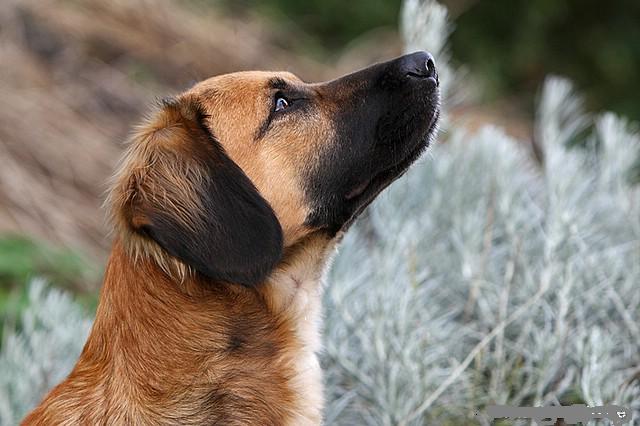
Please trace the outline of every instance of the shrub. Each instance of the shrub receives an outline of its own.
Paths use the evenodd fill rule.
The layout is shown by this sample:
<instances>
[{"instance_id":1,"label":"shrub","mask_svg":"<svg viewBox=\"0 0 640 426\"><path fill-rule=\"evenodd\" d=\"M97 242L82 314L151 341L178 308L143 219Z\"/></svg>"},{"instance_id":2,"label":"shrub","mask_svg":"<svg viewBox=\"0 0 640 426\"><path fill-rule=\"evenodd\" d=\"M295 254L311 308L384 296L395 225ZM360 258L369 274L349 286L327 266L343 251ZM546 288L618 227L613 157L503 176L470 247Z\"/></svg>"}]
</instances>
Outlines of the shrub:
<instances>
[{"instance_id":1,"label":"shrub","mask_svg":"<svg viewBox=\"0 0 640 426\"><path fill-rule=\"evenodd\" d=\"M59 290L46 290L43 280L34 280L29 287L28 307L22 312L21 331L10 330L5 336L0 354L0 425L16 425L24 415L39 402L48 389L60 382L70 371L79 355L90 328L91 321L81 307L67 294Z\"/></svg>"},{"instance_id":2,"label":"shrub","mask_svg":"<svg viewBox=\"0 0 640 426\"><path fill-rule=\"evenodd\" d=\"M640 324L640 191L627 185L625 173L638 138L623 120L609 114L596 118L602 152L566 149L563 143L588 121L577 112L567 81L551 79L546 84L538 126L545 148L546 166L537 170L523 144L490 127L470 136L459 129L450 130L448 143L433 148L433 158L421 162L370 207L368 222L361 222L348 235L335 262L326 295L325 353L329 401L329 424L469 424L475 412L487 404L534 405L583 402L593 406L614 402L640 411L640 384L638 380Z\"/></svg>"},{"instance_id":3,"label":"shrub","mask_svg":"<svg viewBox=\"0 0 640 426\"><path fill-rule=\"evenodd\" d=\"M627 176L640 140L629 123L609 113L593 118L582 113L582 102L565 79L549 78L544 85L536 121L536 137L544 149L545 165L539 169L523 143L509 138L499 128L487 127L472 135L454 125L447 126L447 143L433 147L431 157L417 165L369 208L368 220L359 222L343 243L331 273L326 296L325 341L329 424L468 424L474 420L489 425L481 410L486 404L530 405L584 403L591 405L614 403L633 408L637 419L640 409L639 352L640 316L640 190L628 185ZM430 2L407 1L405 19L442 16L422 25L424 38L413 33L412 45L432 48L444 45L435 35L446 34L441 7ZM586 150L568 148L569 143L593 123L596 129Z\"/></svg>"}]
</instances>

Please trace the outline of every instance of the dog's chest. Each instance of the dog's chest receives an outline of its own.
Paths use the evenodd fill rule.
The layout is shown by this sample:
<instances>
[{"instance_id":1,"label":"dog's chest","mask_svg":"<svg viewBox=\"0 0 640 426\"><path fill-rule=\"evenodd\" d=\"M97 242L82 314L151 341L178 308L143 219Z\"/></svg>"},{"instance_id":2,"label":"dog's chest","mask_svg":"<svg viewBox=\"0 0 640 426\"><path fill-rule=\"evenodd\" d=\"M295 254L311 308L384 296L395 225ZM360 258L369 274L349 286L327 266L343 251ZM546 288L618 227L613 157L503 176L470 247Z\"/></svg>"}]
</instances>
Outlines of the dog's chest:
<instances>
[{"instance_id":1,"label":"dog's chest","mask_svg":"<svg viewBox=\"0 0 640 426\"><path fill-rule=\"evenodd\" d=\"M295 375L291 381L290 386L299 399L292 424L301 425L321 424L323 401L322 376L317 354L321 349L321 332L323 280L328 258L326 250L319 250L314 253L306 252L306 256L298 256L277 271L270 279L272 308L285 317L293 330L298 349L292 356L295 367Z\"/></svg>"},{"instance_id":2,"label":"dog's chest","mask_svg":"<svg viewBox=\"0 0 640 426\"><path fill-rule=\"evenodd\" d=\"M300 425L315 425L320 424L322 416L323 400L322 374L317 355L321 348L321 302L322 284L320 279L314 280L310 278L308 281L304 280L300 283L300 287L292 305L296 318L296 333L302 345L302 350L297 354L295 363L296 375L292 383L293 391L300 396L299 407L291 424Z\"/></svg>"},{"instance_id":3,"label":"dog's chest","mask_svg":"<svg viewBox=\"0 0 640 426\"><path fill-rule=\"evenodd\" d=\"M305 348L311 352L316 352L320 350L321 346L321 317L323 285L321 272L303 269L293 273L290 278L295 288L288 310L290 311L290 315L294 318L296 334Z\"/></svg>"}]
</instances>

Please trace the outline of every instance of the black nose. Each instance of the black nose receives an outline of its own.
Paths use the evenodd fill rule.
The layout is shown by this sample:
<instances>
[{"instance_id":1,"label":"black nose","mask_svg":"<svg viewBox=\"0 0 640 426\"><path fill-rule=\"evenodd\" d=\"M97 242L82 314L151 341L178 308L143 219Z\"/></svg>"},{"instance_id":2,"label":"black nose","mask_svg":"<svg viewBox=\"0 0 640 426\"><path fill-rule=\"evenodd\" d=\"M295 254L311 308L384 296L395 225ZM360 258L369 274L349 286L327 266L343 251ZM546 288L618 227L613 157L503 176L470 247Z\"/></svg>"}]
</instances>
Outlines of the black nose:
<instances>
[{"instance_id":1,"label":"black nose","mask_svg":"<svg viewBox=\"0 0 640 426\"><path fill-rule=\"evenodd\" d=\"M433 56L427 52L421 51L400 57L400 68L402 73L406 76L410 78L426 79L430 78L434 79L437 84L438 82L438 77Z\"/></svg>"}]
</instances>

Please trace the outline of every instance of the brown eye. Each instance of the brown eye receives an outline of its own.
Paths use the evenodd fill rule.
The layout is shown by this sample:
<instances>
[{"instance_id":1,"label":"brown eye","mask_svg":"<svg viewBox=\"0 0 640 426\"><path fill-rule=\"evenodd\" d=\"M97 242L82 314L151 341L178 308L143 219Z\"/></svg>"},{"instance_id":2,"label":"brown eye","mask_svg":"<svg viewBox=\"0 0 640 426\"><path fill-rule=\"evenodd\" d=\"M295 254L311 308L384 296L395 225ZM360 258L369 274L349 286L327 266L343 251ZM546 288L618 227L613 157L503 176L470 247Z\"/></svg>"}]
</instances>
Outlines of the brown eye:
<instances>
[{"instance_id":1,"label":"brown eye","mask_svg":"<svg viewBox=\"0 0 640 426\"><path fill-rule=\"evenodd\" d=\"M283 97L278 97L276 100L275 108L275 112L278 112L283 111L289 106L289 102Z\"/></svg>"}]
</instances>

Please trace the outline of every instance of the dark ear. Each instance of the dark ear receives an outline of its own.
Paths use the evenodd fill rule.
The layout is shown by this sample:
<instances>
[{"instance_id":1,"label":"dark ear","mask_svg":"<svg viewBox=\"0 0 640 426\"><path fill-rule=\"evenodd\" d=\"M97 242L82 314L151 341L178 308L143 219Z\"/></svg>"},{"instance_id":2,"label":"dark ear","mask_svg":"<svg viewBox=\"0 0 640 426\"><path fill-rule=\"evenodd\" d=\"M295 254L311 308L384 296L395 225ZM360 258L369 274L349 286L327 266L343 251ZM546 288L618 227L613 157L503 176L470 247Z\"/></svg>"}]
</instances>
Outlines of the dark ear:
<instances>
[{"instance_id":1,"label":"dark ear","mask_svg":"<svg viewBox=\"0 0 640 426\"><path fill-rule=\"evenodd\" d=\"M211 279L251 286L262 282L282 257L283 245L282 229L272 209L237 164L232 161L207 127L201 107L194 100L182 99L164 103L160 116L152 120L145 141L146 164L144 173L134 173L130 186L130 206L131 227L137 232L153 240L167 252Z\"/></svg>"}]
</instances>

